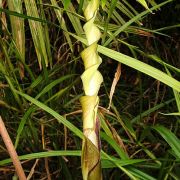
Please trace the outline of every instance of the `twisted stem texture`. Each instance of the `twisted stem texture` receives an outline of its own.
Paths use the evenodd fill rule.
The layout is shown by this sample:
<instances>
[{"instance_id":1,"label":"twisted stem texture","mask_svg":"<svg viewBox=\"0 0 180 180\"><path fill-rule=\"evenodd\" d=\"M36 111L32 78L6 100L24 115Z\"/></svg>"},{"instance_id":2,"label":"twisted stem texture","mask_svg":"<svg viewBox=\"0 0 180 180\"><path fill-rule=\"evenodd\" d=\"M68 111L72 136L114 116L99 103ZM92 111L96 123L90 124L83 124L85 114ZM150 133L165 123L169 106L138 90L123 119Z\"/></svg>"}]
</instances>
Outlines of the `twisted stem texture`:
<instances>
[{"instance_id":1,"label":"twisted stem texture","mask_svg":"<svg viewBox=\"0 0 180 180\"><path fill-rule=\"evenodd\" d=\"M97 52L97 43L101 36L100 30L98 28L94 23L99 5L99 0L86 1L84 8L84 14L86 21L84 27L85 34L88 42L88 46L81 54L82 59L84 63L85 69L84 73L81 76L82 81L85 94L85 96L81 97L80 101L82 106L83 114L83 126L84 138L82 148L82 172L84 180L98 180L102 179L101 173L100 152L100 144L99 131L100 125L99 120L97 117L97 112L99 101L98 92L101 84L103 80L101 73L97 70L102 61L100 57Z\"/></svg>"}]
</instances>

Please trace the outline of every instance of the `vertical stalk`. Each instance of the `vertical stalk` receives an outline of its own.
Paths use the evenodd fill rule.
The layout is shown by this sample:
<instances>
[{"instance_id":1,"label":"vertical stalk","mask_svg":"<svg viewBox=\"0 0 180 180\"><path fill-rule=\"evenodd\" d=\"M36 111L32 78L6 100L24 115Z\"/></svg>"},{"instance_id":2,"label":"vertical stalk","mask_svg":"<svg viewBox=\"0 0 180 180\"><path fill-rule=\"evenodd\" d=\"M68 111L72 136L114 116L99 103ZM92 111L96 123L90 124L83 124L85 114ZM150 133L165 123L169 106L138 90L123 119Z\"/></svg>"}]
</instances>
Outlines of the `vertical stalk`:
<instances>
[{"instance_id":1,"label":"vertical stalk","mask_svg":"<svg viewBox=\"0 0 180 180\"><path fill-rule=\"evenodd\" d=\"M4 123L0 115L0 135L1 135L4 142L7 148L7 150L11 158L13 163L16 170L16 172L20 180L26 180L26 177L24 171L20 162L16 151L14 147L10 137L8 133Z\"/></svg>"},{"instance_id":2,"label":"vertical stalk","mask_svg":"<svg viewBox=\"0 0 180 180\"><path fill-rule=\"evenodd\" d=\"M81 77L85 94L85 96L81 97L80 101L82 106L83 116L83 130L84 136L82 148L82 161L81 159L83 179L86 180L98 180L102 179L101 169L100 156L100 142L99 133L100 123L97 117L97 112L99 101L98 92L101 84L103 80L101 73L97 70L102 61L100 57L97 52L97 43L101 36L100 30L95 26L94 22L99 5L99 0L89 0L84 3L83 9L86 22L83 27L88 43L88 48L84 49L81 55L83 62L84 62L85 70Z\"/></svg>"}]
</instances>

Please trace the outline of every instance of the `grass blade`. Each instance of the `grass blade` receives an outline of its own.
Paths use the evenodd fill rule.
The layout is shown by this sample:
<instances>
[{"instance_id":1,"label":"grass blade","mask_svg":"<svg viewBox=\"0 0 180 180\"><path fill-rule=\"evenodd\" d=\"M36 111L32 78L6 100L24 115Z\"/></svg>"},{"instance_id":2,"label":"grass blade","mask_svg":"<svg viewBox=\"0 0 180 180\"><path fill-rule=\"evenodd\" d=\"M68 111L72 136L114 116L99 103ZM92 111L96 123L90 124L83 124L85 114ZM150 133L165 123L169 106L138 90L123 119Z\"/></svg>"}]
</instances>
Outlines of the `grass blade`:
<instances>
[{"instance_id":1,"label":"grass blade","mask_svg":"<svg viewBox=\"0 0 180 180\"><path fill-rule=\"evenodd\" d=\"M153 10L157 9L162 6L174 0L168 0L164 2L155 6L154 6L151 8L141 13L134 17L122 26L114 33L113 32L113 36L108 39L105 43L104 46L106 46L118 35L129 26L133 23L140 19L144 16L149 13Z\"/></svg>"},{"instance_id":2,"label":"grass blade","mask_svg":"<svg viewBox=\"0 0 180 180\"><path fill-rule=\"evenodd\" d=\"M179 159L180 159L180 140L176 137L174 133L173 133L168 129L163 126L159 125L156 126L152 128L155 129L166 141L171 147L172 149Z\"/></svg>"},{"instance_id":3,"label":"grass blade","mask_svg":"<svg viewBox=\"0 0 180 180\"><path fill-rule=\"evenodd\" d=\"M46 49L46 44L44 40L45 39L44 34L43 28L41 23L36 21L30 20L29 19L29 23L33 40L34 41L34 45L36 50L36 52L38 59L40 69L42 69L42 61L44 61L45 65L48 66L48 57ZM29 16L30 16L34 17L39 18L39 15L36 4L34 0L25 0L25 4L28 17Z\"/></svg>"},{"instance_id":4,"label":"grass blade","mask_svg":"<svg viewBox=\"0 0 180 180\"><path fill-rule=\"evenodd\" d=\"M81 131L75 126L64 118L64 117L60 115L52 109L47 106L39 101L33 98L26 94L20 92L16 90L16 93L20 95L29 101L37 106L50 114L55 118L59 121L58 122L63 124L73 132L74 132L74 134L81 138L83 137L83 135Z\"/></svg>"},{"instance_id":5,"label":"grass blade","mask_svg":"<svg viewBox=\"0 0 180 180\"><path fill-rule=\"evenodd\" d=\"M22 61L25 62L25 37L24 24L24 20L18 17L14 16L11 15L10 17L12 33L13 38L15 42L16 48L17 46L18 53L20 56ZM9 10L14 11L20 13L22 13L22 1L20 0L8 0L8 6ZM25 77L24 76L24 69L22 64L18 64L20 65L20 70L19 70L21 78Z\"/></svg>"},{"instance_id":6,"label":"grass blade","mask_svg":"<svg viewBox=\"0 0 180 180\"><path fill-rule=\"evenodd\" d=\"M72 51L73 51L72 42L68 33L66 32L68 31L66 25L65 21L62 15L61 9L57 7L59 6L58 5L56 1L57 0L51 0L51 4L59 9L54 9L55 12L58 19L59 23L61 27L64 31L63 31L68 43L71 50ZM65 8L68 8L69 4L68 2L68 6Z\"/></svg>"},{"instance_id":7,"label":"grass blade","mask_svg":"<svg viewBox=\"0 0 180 180\"><path fill-rule=\"evenodd\" d=\"M159 70L158 69L151 66L136 59L123 54L105 47L101 46L99 46L98 49L99 52L115 60L135 69L144 73L158 80L171 87L179 92L180 92L180 82L173 78L169 76L165 73Z\"/></svg>"},{"instance_id":8,"label":"grass blade","mask_svg":"<svg viewBox=\"0 0 180 180\"><path fill-rule=\"evenodd\" d=\"M71 151L65 150L67 151L55 151L41 152L28 154L19 156L18 155L19 159L20 160L29 160L39 158L49 157L60 156L80 156L81 152L82 151ZM0 162L0 166L7 164L13 161L10 160L12 159L4 159L6 160L1 160Z\"/></svg>"}]
</instances>

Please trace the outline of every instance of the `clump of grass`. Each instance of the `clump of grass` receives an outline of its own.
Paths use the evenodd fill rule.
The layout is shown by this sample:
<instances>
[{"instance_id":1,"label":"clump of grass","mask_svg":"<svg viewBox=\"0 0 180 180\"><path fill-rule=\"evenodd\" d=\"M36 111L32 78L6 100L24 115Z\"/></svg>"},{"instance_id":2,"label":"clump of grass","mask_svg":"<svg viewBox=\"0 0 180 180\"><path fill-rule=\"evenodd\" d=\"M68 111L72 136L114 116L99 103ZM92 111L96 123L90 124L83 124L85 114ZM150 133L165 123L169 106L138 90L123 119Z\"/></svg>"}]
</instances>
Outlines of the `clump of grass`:
<instances>
[{"instance_id":1,"label":"clump of grass","mask_svg":"<svg viewBox=\"0 0 180 180\"><path fill-rule=\"evenodd\" d=\"M80 157L82 153L81 148L83 136L82 111L79 99L83 97L83 92L80 77L84 70L80 54L88 44L83 28L86 21L83 15L83 4L89 1L61 1L52 0L46 1L24 0L26 1L0 2L1 23L0 46L0 112L23 166L27 178L44 179L82 179ZM100 135L101 141L101 155L102 175L103 179L142 179L146 180L161 179L179 179L180 175L178 171L180 155L179 128L180 99L179 94L180 89L178 61L178 42L174 37L173 41L169 36L176 36L178 25L166 22L165 27L158 26L155 22L159 17L158 13L164 15L164 8L175 8L176 3L171 0L166 0L160 3L140 1L131 3L125 0L121 1L108 1L101 1L94 23L100 30L102 35L97 50L103 60L100 68L104 81L99 93L100 101L97 116L101 123ZM12 162L3 143L0 138L0 176L4 179L9 179L16 176ZM118 63L122 63L118 71L122 73L118 82L114 87L114 92L109 107L109 96ZM18 6L14 5L18 2Z\"/></svg>"}]
</instances>

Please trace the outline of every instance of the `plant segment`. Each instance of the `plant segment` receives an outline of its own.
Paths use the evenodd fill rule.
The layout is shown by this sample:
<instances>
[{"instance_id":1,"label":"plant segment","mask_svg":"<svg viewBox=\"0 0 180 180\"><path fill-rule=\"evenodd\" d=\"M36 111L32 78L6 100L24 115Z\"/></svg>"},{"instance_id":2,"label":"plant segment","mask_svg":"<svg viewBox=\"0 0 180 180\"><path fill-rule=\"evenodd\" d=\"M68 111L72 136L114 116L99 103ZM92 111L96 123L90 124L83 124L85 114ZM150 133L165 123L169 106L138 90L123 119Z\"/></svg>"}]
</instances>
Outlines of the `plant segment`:
<instances>
[{"instance_id":1,"label":"plant segment","mask_svg":"<svg viewBox=\"0 0 180 180\"><path fill-rule=\"evenodd\" d=\"M80 101L82 106L83 116L83 130L84 136L82 148L82 172L84 180L93 180L98 179L96 180L102 179L101 173L100 152L100 146L99 131L100 125L99 121L97 117L97 112L99 101L98 92L101 84L103 80L101 73L97 70L102 61L97 52L97 43L101 35L100 30L95 26L94 22L97 12L99 5L99 0L92 0L85 2L83 10L84 10L84 14L86 21L84 27L85 34L88 42L88 46L81 54L82 59L84 63L85 69L84 73L81 76L82 81L85 94L85 96L81 97Z\"/></svg>"}]
</instances>

